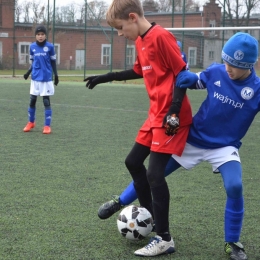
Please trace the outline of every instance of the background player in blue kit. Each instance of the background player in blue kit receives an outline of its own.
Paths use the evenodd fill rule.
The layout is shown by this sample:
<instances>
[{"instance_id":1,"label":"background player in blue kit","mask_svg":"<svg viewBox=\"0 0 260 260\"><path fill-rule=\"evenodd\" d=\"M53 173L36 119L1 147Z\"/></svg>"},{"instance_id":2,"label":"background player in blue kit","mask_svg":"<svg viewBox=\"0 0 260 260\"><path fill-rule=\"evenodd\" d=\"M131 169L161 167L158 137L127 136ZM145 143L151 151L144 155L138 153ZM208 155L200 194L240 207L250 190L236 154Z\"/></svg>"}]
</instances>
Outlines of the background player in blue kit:
<instances>
[{"instance_id":1,"label":"background player in blue kit","mask_svg":"<svg viewBox=\"0 0 260 260\"><path fill-rule=\"evenodd\" d=\"M186 53L183 51L182 50L182 43L179 41L177 41L177 43L180 49L182 58L183 60L187 65L186 64L186 69L189 70L189 65L188 65Z\"/></svg>"},{"instance_id":2,"label":"background player in blue kit","mask_svg":"<svg viewBox=\"0 0 260 260\"><path fill-rule=\"evenodd\" d=\"M222 53L222 58L225 64L212 64L209 68L202 72L196 74L188 71L182 71L177 77L176 85L182 88L201 89L207 89L208 95L193 118L193 122L191 126L186 145L181 157L173 155L169 161L165 171L165 176L182 166L186 169L190 169L203 161L209 162L212 166L214 172L220 172L223 180L226 193L226 202L224 218L225 244L225 252L234 260L243 260L248 259L245 253L243 246L239 241L243 222L244 212L244 206L242 176L242 169L238 150L242 144L240 140L244 137L250 126L255 116L260 111L260 78L257 76L253 67L258 58L258 43L255 38L246 33L237 33L229 39L223 48ZM117 211L121 209L122 205L128 205L136 199L135 191L131 182L124 192L119 197L104 204L99 209L98 214L100 218L104 219L109 217Z\"/></svg>"},{"instance_id":3,"label":"background player in blue kit","mask_svg":"<svg viewBox=\"0 0 260 260\"><path fill-rule=\"evenodd\" d=\"M50 100L49 96L54 95L54 85L58 85L59 81L56 66L56 56L54 46L46 40L46 28L42 25L40 25L35 29L36 41L30 45L30 59L32 62L31 66L24 76L25 81L32 72L31 78L30 95L30 102L28 110L28 121L29 121L23 130L24 132L28 132L35 127L35 117L37 96L42 96L45 109L45 119L43 131L43 134L50 134L51 132L52 108L51 110ZM55 77L53 86L52 76L53 72Z\"/></svg>"}]
</instances>

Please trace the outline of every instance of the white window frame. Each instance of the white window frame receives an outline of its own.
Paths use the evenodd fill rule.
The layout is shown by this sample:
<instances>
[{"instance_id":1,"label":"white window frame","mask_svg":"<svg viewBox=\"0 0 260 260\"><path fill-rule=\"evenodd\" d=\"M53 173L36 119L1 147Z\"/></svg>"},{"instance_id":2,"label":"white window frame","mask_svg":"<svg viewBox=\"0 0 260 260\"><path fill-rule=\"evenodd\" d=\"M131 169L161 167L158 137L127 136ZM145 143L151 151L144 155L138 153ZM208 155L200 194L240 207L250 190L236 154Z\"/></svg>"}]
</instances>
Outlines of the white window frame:
<instances>
[{"instance_id":1,"label":"white window frame","mask_svg":"<svg viewBox=\"0 0 260 260\"><path fill-rule=\"evenodd\" d=\"M216 26L216 21L214 20L210 20L209 23L209 27L213 28L214 29ZM210 34L210 36L214 37L215 35L215 30L213 30L208 33Z\"/></svg>"},{"instance_id":2,"label":"white window frame","mask_svg":"<svg viewBox=\"0 0 260 260\"><path fill-rule=\"evenodd\" d=\"M54 45L55 49L56 59L56 64L60 64L60 44L56 43L58 44L55 43ZM57 52L56 50L57 47Z\"/></svg>"},{"instance_id":3,"label":"white window frame","mask_svg":"<svg viewBox=\"0 0 260 260\"><path fill-rule=\"evenodd\" d=\"M111 44L102 44L101 47L101 65L105 65L107 66L111 64ZM104 53L104 49L107 48L109 48L109 53L108 55L106 54L107 55L102 54ZM105 64L104 62L104 58L106 55L106 57L108 56L109 62Z\"/></svg>"},{"instance_id":4,"label":"white window frame","mask_svg":"<svg viewBox=\"0 0 260 260\"><path fill-rule=\"evenodd\" d=\"M30 62L30 46L31 42L19 42L18 45L18 64L20 65L24 65L29 64ZM21 50L22 46L28 46L28 52L27 54L21 53ZM26 61L26 57L28 54L28 63Z\"/></svg>"},{"instance_id":5,"label":"white window frame","mask_svg":"<svg viewBox=\"0 0 260 260\"><path fill-rule=\"evenodd\" d=\"M136 59L135 50L135 45L127 45L126 58L126 64L127 66L134 65ZM128 55L128 50L132 49L130 50L132 50L132 55L130 55L132 56Z\"/></svg>"},{"instance_id":6,"label":"white window frame","mask_svg":"<svg viewBox=\"0 0 260 260\"><path fill-rule=\"evenodd\" d=\"M214 60L215 53L212 49L210 52L209 50L209 58L208 56L209 60Z\"/></svg>"},{"instance_id":7,"label":"white window frame","mask_svg":"<svg viewBox=\"0 0 260 260\"><path fill-rule=\"evenodd\" d=\"M197 64L197 47L189 47L188 50L188 62L189 66L196 66ZM193 53L194 51L194 58L193 55L190 53Z\"/></svg>"}]
</instances>

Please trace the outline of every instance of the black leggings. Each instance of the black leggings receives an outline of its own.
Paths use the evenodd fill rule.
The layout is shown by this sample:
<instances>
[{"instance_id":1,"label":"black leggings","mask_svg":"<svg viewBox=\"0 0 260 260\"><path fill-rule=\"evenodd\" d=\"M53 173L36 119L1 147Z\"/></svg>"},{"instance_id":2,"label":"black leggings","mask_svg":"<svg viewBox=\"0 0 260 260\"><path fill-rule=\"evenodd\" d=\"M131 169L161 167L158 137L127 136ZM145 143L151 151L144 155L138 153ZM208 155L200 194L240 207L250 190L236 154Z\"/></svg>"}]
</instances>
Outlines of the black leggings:
<instances>
[{"instance_id":1,"label":"black leggings","mask_svg":"<svg viewBox=\"0 0 260 260\"><path fill-rule=\"evenodd\" d=\"M161 234L169 232L168 214L169 214L169 201L170 197L168 188L167 184L165 180L164 172L167 164L171 156L170 154L161 153L155 152L151 152L149 147L136 143L135 143L132 149L127 157L125 161L126 166L132 176L134 182L134 186L137 194L140 205L148 209L156 220L156 230L158 234ZM144 162L150 153L148 169L144 166Z\"/></svg>"}]
</instances>

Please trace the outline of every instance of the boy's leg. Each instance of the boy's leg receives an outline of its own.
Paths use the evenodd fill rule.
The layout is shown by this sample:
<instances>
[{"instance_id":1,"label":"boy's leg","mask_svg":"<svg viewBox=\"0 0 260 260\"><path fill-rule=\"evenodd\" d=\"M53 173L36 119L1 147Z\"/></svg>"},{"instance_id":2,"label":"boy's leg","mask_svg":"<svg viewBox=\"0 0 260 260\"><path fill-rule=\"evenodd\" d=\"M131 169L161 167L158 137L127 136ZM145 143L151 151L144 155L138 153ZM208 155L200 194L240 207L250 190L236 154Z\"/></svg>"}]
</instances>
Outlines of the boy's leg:
<instances>
[{"instance_id":1,"label":"boy's leg","mask_svg":"<svg viewBox=\"0 0 260 260\"><path fill-rule=\"evenodd\" d=\"M146 172L147 172L146 168L144 164L145 159L149 156L150 152L150 147L142 145L138 143L135 143L132 149L128 155L125 161L125 164L127 168L133 179L135 189L140 205L144 207L153 215L152 204L152 197L149 183L147 177Z\"/></svg>"},{"instance_id":2,"label":"boy's leg","mask_svg":"<svg viewBox=\"0 0 260 260\"><path fill-rule=\"evenodd\" d=\"M104 219L106 219L110 217L115 213L119 211L122 207L130 204L136 200L137 199L137 195L134 187L133 180L121 194L120 197L116 196L111 200L105 203L99 208L98 213L99 218ZM180 167L180 164L171 157L168 162L165 171L165 177L167 176Z\"/></svg>"},{"instance_id":3,"label":"boy's leg","mask_svg":"<svg viewBox=\"0 0 260 260\"><path fill-rule=\"evenodd\" d=\"M139 144L135 143L131 151L127 157L125 161L126 166L128 169L130 173L134 171L136 171L137 175L144 179L147 183L149 189L149 184L146 177L146 169L143 163L147 157L150 153L150 148ZM119 196L114 196L112 200L105 203L99 208L98 213L99 218L104 219L108 218L118 211L123 207L119 201ZM132 190L133 192L133 185L131 182L129 186L128 185L128 190ZM150 202L150 206L146 205L147 206L141 205L148 209L148 211L150 211L151 205L151 201ZM149 190L149 195L151 200L151 195L150 191ZM135 195L132 196L136 196L136 193Z\"/></svg>"},{"instance_id":4,"label":"boy's leg","mask_svg":"<svg viewBox=\"0 0 260 260\"><path fill-rule=\"evenodd\" d=\"M241 163L236 161L231 161L226 163L219 167L219 170L221 173L226 191L227 196L225 212L225 221L224 225L225 235L225 252L230 255L230 259L241 260L247 259L243 245L239 241L242 228L244 212L243 185L242 187L242 174Z\"/></svg>"},{"instance_id":5,"label":"boy's leg","mask_svg":"<svg viewBox=\"0 0 260 260\"><path fill-rule=\"evenodd\" d=\"M37 96L33 95L30 95L30 103L28 109L28 122L26 126L25 126L23 130L24 132L28 132L33 128L35 127L35 118L36 106Z\"/></svg>"},{"instance_id":6,"label":"boy's leg","mask_svg":"<svg viewBox=\"0 0 260 260\"><path fill-rule=\"evenodd\" d=\"M50 128L52 117L52 110L50 104L50 100L49 96L43 96L43 102L45 109L45 120L44 125L43 134L50 134L51 132L51 128Z\"/></svg>"},{"instance_id":7,"label":"boy's leg","mask_svg":"<svg viewBox=\"0 0 260 260\"><path fill-rule=\"evenodd\" d=\"M168 187L167 183L165 179L164 173L167 163L172 155L168 154L155 152L151 152L150 157L149 164L147 172L147 177L151 190L153 201L153 214L156 224L156 231L157 235L150 241L148 245L136 251L135 250L135 255L144 256L155 256L163 254L169 254L175 252L175 247L173 239L171 237L169 230L169 206L170 196ZM139 199L139 193L137 194Z\"/></svg>"}]
</instances>

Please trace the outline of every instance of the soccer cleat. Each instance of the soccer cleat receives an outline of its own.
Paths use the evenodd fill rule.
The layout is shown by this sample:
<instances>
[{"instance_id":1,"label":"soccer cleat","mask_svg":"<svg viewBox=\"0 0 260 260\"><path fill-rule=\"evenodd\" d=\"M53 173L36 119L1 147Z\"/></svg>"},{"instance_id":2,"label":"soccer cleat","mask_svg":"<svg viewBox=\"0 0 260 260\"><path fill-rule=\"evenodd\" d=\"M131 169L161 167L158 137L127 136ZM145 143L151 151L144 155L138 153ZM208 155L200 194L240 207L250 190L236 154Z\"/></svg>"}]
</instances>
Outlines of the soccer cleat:
<instances>
[{"instance_id":1,"label":"soccer cleat","mask_svg":"<svg viewBox=\"0 0 260 260\"><path fill-rule=\"evenodd\" d=\"M50 134L51 133L51 129L50 126L44 126L43 130L43 134Z\"/></svg>"},{"instance_id":2,"label":"soccer cleat","mask_svg":"<svg viewBox=\"0 0 260 260\"><path fill-rule=\"evenodd\" d=\"M162 238L161 237L157 235L157 236L151 238L148 245L134 252L135 255L140 256L155 256L165 254L170 254L175 252L175 246L174 242L172 238L171 239L169 242L162 240Z\"/></svg>"},{"instance_id":3,"label":"soccer cleat","mask_svg":"<svg viewBox=\"0 0 260 260\"><path fill-rule=\"evenodd\" d=\"M120 196L114 195L112 200L109 201L105 203L101 206L100 207L98 211L98 217L101 219L106 219L110 217L115 213L119 211L120 209L124 207L124 206L120 204L119 197Z\"/></svg>"},{"instance_id":4,"label":"soccer cleat","mask_svg":"<svg viewBox=\"0 0 260 260\"><path fill-rule=\"evenodd\" d=\"M230 256L230 260L246 260L248 259L243 246L240 242L231 243L233 242L227 242L229 243L225 243L225 247L224 249L226 254L227 254Z\"/></svg>"},{"instance_id":5,"label":"soccer cleat","mask_svg":"<svg viewBox=\"0 0 260 260\"><path fill-rule=\"evenodd\" d=\"M36 124L34 123L36 122L28 122L26 126L25 126L23 130L24 132L28 132L33 128L34 128Z\"/></svg>"}]
</instances>

